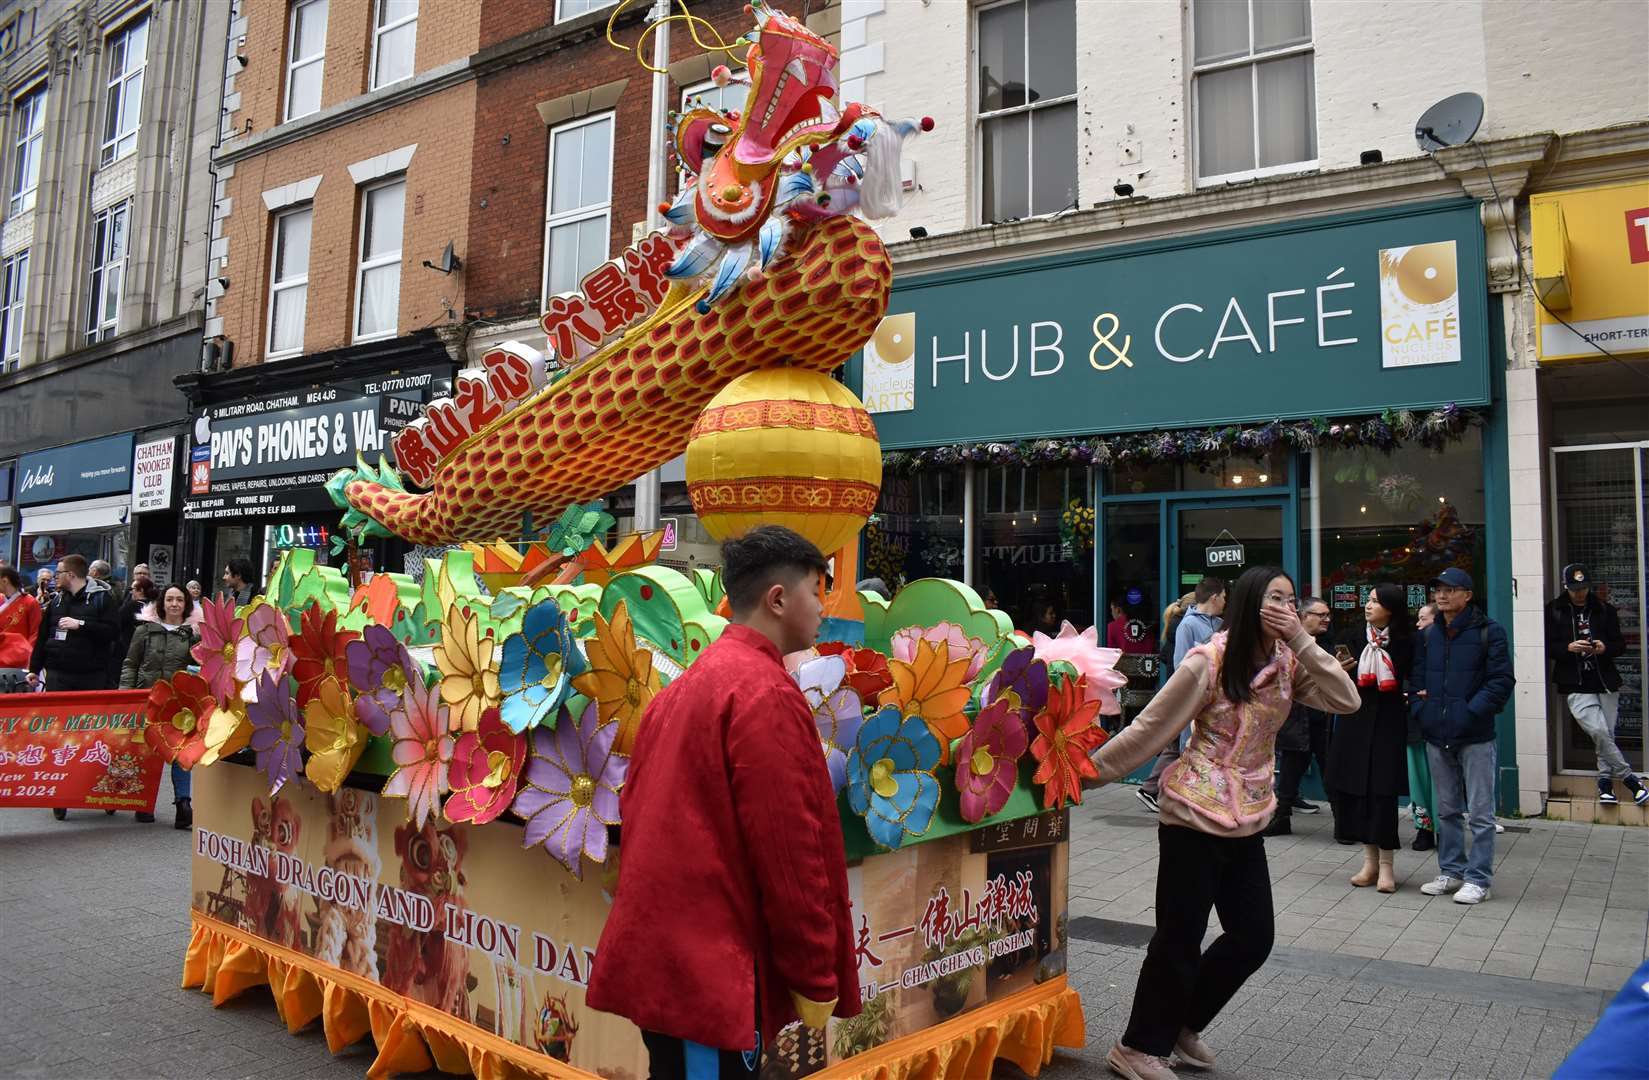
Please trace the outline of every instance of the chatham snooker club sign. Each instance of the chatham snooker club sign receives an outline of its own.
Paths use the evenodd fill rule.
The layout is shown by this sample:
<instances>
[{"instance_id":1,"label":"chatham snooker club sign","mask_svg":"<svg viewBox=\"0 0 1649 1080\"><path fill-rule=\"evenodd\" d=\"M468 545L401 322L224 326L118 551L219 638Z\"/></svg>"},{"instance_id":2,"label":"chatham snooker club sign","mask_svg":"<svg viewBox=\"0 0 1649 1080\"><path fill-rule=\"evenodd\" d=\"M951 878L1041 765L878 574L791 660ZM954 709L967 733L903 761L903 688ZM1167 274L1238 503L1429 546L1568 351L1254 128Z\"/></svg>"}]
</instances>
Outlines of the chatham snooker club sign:
<instances>
[{"instance_id":1,"label":"chatham snooker club sign","mask_svg":"<svg viewBox=\"0 0 1649 1080\"><path fill-rule=\"evenodd\" d=\"M1220 234L897 281L884 320L851 366L849 379L875 417L882 444L891 449L956 442L1175 428L1400 407L1485 404L1489 399L1487 309L1481 231L1474 202L1297 222L1260 231Z\"/></svg>"}]
</instances>

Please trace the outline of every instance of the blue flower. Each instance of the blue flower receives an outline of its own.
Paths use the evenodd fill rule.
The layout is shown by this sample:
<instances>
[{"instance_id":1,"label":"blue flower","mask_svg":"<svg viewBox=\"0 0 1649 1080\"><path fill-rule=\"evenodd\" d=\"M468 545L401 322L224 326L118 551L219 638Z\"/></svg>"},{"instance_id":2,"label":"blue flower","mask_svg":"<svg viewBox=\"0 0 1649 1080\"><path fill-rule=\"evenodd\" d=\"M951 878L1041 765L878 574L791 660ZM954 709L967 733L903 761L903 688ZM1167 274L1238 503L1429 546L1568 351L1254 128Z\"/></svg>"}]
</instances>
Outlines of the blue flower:
<instances>
[{"instance_id":1,"label":"blue flower","mask_svg":"<svg viewBox=\"0 0 1649 1080\"><path fill-rule=\"evenodd\" d=\"M890 849L898 848L907 836L920 836L928 830L939 800L941 785L934 773L941 756L940 745L920 716L902 717L899 705L888 704L864 722L847 763L847 789L850 808L865 817L867 828L874 841Z\"/></svg>"},{"instance_id":2,"label":"blue flower","mask_svg":"<svg viewBox=\"0 0 1649 1080\"><path fill-rule=\"evenodd\" d=\"M524 616L521 631L506 638L501 651L499 678L501 692L500 717L512 732L519 734L553 716L568 694L572 678L585 671L586 661L575 645L573 635L557 602L551 596L532 606Z\"/></svg>"}]
</instances>

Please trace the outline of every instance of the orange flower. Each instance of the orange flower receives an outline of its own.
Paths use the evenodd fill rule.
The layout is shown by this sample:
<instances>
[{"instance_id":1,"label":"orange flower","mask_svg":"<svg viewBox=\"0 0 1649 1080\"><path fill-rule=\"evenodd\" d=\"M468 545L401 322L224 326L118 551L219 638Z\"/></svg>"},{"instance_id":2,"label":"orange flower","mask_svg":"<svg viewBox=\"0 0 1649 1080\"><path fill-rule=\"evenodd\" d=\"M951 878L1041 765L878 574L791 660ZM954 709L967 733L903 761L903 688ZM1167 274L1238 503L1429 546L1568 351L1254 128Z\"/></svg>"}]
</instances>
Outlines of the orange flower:
<instances>
[{"instance_id":1,"label":"orange flower","mask_svg":"<svg viewBox=\"0 0 1649 1080\"><path fill-rule=\"evenodd\" d=\"M921 716L941 747L941 763L950 763L951 742L963 736L970 729L964 711L972 694L966 680L971 657L965 651L951 660L949 645L944 641L929 641L924 639L917 642L911 662L894 659L888 663L895 684L881 695L880 704L898 702L905 716Z\"/></svg>"},{"instance_id":2,"label":"orange flower","mask_svg":"<svg viewBox=\"0 0 1649 1080\"><path fill-rule=\"evenodd\" d=\"M636 645L632 623L625 606L621 601L614 611L611 623L595 612L595 634L585 642L590 669L573 680L574 688L598 705L598 727L616 721L621 725L612 746L615 753L630 754L645 708L662 687L650 650Z\"/></svg>"},{"instance_id":3,"label":"orange flower","mask_svg":"<svg viewBox=\"0 0 1649 1080\"><path fill-rule=\"evenodd\" d=\"M1044 804L1047 809L1057 808L1067 801L1080 804L1082 800L1081 780L1097 778L1098 772L1088 755L1105 741L1106 735L1096 722L1100 700L1085 700L1085 680L1068 678L1058 682L1050 691L1047 707L1033 718L1038 732L1030 750L1039 763L1032 781L1044 784Z\"/></svg>"}]
</instances>

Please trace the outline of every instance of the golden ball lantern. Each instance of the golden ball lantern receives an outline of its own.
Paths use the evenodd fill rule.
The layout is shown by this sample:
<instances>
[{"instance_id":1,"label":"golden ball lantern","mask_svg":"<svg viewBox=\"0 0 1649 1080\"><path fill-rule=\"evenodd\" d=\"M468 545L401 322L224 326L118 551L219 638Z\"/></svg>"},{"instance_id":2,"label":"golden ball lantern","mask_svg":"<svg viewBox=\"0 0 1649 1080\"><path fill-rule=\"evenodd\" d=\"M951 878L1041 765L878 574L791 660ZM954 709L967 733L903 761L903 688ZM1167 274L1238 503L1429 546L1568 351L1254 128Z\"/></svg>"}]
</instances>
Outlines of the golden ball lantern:
<instances>
[{"instance_id":1,"label":"golden ball lantern","mask_svg":"<svg viewBox=\"0 0 1649 1080\"><path fill-rule=\"evenodd\" d=\"M828 555L849 545L874 510L881 482L881 452L873 421L858 398L843 385L818 372L789 368L776 368L747 373L729 384L708 403L691 431L685 463L688 492L702 526L717 541L736 536L761 525L782 525L804 535Z\"/></svg>"}]
</instances>

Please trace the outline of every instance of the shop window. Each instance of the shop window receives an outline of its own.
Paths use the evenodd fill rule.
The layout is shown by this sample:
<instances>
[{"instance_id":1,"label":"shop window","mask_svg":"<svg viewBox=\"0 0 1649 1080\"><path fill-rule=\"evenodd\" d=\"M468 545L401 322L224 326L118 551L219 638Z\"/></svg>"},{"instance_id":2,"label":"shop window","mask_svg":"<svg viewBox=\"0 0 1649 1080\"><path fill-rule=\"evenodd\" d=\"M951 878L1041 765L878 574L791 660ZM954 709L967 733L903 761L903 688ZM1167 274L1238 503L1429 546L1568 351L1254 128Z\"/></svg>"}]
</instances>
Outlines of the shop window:
<instances>
[{"instance_id":1,"label":"shop window","mask_svg":"<svg viewBox=\"0 0 1649 1080\"><path fill-rule=\"evenodd\" d=\"M42 154L46 87L42 85L37 89L17 99L14 108L14 162L10 203L10 213L17 214L26 212L34 208L39 178Z\"/></svg>"},{"instance_id":2,"label":"shop window","mask_svg":"<svg viewBox=\"0 0 1649 1080\"><path fill-rule=\"evenodd\" d=\"M1194 109L1198 183L1217 183L1316 167L1318 154L1315 115L1314 61L1309 0L1192 0Z\"/></svg>"},{"instance_id":3,"label":"shop window","mask_svg":"<svg viewBox=\"0 0 1649 1080\"><path fill-rule=\"evenodd\" d=\"M1318 494L1305 484L1302 501L1302 554L1311 552L1310 500L1320 495L1321 563L1315 574L1323 599L1329 603L1336 633L1359 626L1363 604L1375 584L1390 582L1406 586L1411 613L1426 602L1428 582L1451 565L1467 570L1481 586L1475 602L1484 602L1485 509L1481 431L1470 428L1462 439L1437 452L1412 443L1387 454L1371 448L1322 448L1317 473L1323 489Z\"/></svg>"},{"instance_id":4,"label":"shop window","mask_svg":"<svg viewBox=\"0 0 1649 1080\"><path fill-rule=\"evenodd\" d=\"M882 578L891 591L920 578L941 577L960 580L963 573L964 503L964 478L961 466L905 474L885 474L875 517L864 532L863 576Z\"/></svg>"},{"instance_id":5,"label":"shop window","mask_svg":"<svg viewBox=\"0 0 1649 1080\"><path fill-rule=\"evenodd\" d=\"M1093 625L1093 519L1082 511L1092 504L1086 493L1088 472L1085 467L1047 466L980 469L977 479L979 535L974 587L994 605L1009 614L1018 628L1056 634L1064 619L1081 629Z\"/></svg>"},{"instance_id":6,"label":"shop window","mask_svg":"<svg viewBox=\"0 0 1649 1080\"><path fill-rule=\"evenodd\" d=\"M581 278L609 257L613 141L613 114L606 113L561 125L551 132L548 169L548 189L545 244L544 298L578 289Z\"/></svg>"},{"instance_id":7,"label":"shop window","mask_svg":"<svg viewBox=\"0 0 1649 1080\"><path fill-rule=\"evenodd\" d=\"M289 121L318 111L321 107L321 100L329 0L299 0L291 7L289 32L285 119Z\"/></svg>"},{"instance_id":8,"label":"shop window","mask_svg":"<svg viewBox=\"0 0 1649 1080\"><path fill-rule=\"evenodd\" d=\"M1074 0L1014 0L978 10L976 29L976 100L980 152L981 221L995 223L1057 212L1075 204L1077 197L1077 98Z\"/></svg>"},{"instance_id":9,"label":"shop window","mask_svg":"<svg viewBox=\"0 0 1649 1080\"><path fill-rule=\"evenodd\" d=\"M101 161L106 165L134 151L140 124L147 45L148 21L146 17L131 23L108 38L104 48L108 63L105 102L105 117Z\"/></svg>"},{"instance_id":10,"label":"shop window","mask_svg":"<svg viewBox=\"0 0 1649 1080\"><path fill-rule=\"evenodd\" d=\"M21 356L29 260L29 250L24 249L3 262L3 291L0 295L0 373L16 370L21 364Z\"/></svg>"},{"instance_id":11,"label":"shop window","mask_svg":"<svg viewBox=\"0 0 1649 1080\"><path fill-rule=\"evenodd\" d=\"M92 234L93 242L88 301L87 343L105 340L117 333L129 231L130 200L101 211L94 219Z\"/></svg>"},{"instance_id":12,"label":"shop window","mask_svg":"<svg viewBox=\"0 0 1649 1080\"><path fill-rule=\"evenodd\" d=\"M362 341L395 336L397 326L406 182L401 178L363 190L358 269L356 281L357 305L354 340Z\"/></svg>"},{"instance_id":13,"label":"shop window","mask_svg":"<svg viewBox=\"0 0 1649 1080\"><path fill-rule=\"evenodd\" d=\"M1285 487L1289 484L1290 451L1276 448L1257 458L1236 457L1201 463L1179 462L1119 463L1111 467L1107 476L1107 493L1120 495L1190 491L1239 491Z\"/></svg>"},{"instance_id":14,"label":"shop window","mask_svg":"<svg viewBox=\"0 0 1649 1080\"><path fill-rule=\"evenodd\" d=\"M417 25L419 6L418 0L376 0L373 40L373 58L370 88L375 90L409 78L414 74Z\"/></svg>"},{"instance_id":15,"label":"shop window","mask_svg":"<svg viewBox=\"0 0 1649 1080\"><path fill-rule=\"evenodd\" d=\"M312 218L312 208L305 207L278 215L272 230L272 261L270 299L268 359L300 354L303 350Z\"/></svg>"},{"instance_id":16,"label":"shop window","mask_svg":"<svg viewBox=\"0 0 1649 1080\"><path fill-rule=\"evenodd\" d=\"M567 21L613 5L618 0L556 0L556 12L555 17L557 22Z\"/></svg>"}]
</instances>

